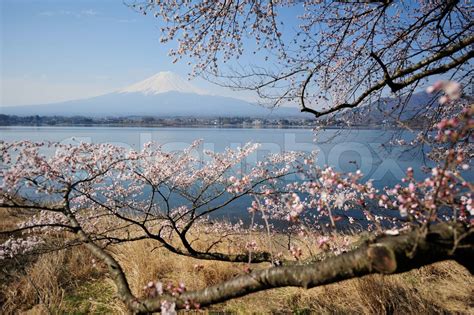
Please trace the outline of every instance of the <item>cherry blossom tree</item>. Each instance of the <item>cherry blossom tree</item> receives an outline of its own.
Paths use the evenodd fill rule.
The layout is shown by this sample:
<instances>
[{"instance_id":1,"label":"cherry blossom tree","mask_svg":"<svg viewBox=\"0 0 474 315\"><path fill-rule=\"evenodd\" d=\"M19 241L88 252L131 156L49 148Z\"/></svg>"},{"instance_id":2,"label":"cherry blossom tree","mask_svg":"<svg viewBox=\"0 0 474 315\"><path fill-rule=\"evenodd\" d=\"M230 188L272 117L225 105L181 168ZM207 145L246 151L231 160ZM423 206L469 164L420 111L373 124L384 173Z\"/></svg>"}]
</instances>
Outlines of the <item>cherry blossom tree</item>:
<instances>
[{"instance_id":1,"label":"cherry blossom tree","mask_svg":"<svg viewBox=\"0 0 474 315\"><path fill-rule=\"evenodd\" d=\"M12 214L26 210L29 219L12 230L1 230L0 235L7 240L0 245L0 259L13 259L22 255L83 245L108 267L119 297L132 312L147 313L158 311L169 313L181 308L199 308L260 291L285 286L313 287L374 273L390 274L402 272L438 261L453 259L472 270L472 257L474 250L472 184L464 178L471 166L474 106L460 85L470 83L472 50L472 5L465 1L423 1L415 3L398 1L138 1L129 4L141 13L163 18L162 41L178 40L178 48L169 53L178 60L187 56L195 61L193 73L235 88L252 90L275 106L298 100L302 110L320 117L352 111L392 93L399 97L398 108L402 111L410 95L429 78L441 74L451 79L437 82L427 90L443 94L439 100L420 109L415 115L423 115L427 127L414 142L430 145L430 157L437 163L422 180L415 178L410 167L401 183L379 190L369 181L363 182L361 171L345 174L315 164L316 152L305 154L291 152L273 155L244 170L238 166L257 148L252 144L222 153L203 152L203 158L195 155L199 142L182 152L166 153L157 143L148 143L139 151L103 144L66 145L26 141L0 144L2 164L0 194L0 206ZM149 239L173 253L196 258L245 263L272 263L268 268L247 272L228 281L195 291L187 291L184 283L166 287L157 279L150 279L142 298L132 292L126 275L110 249L117 244ZM302 258L303 249L290 237L288 251L292 259L284 259L276 251L259 252L252 233L266 234L272 249L272 236L282 233L274 226L276 222L285 222L283 234L303 236L332 253L326 257ZM359 211L366 223L363 228L371 231L370 237L359 245L334 244L323 232L356 222L348 211ZM255 59L275 55L266 67L252 65L226 68L222 64L244 55L246 46L255 47ZM237 202L248 202L248 222L223 222L215 217ZM295 9L299 24L293 29L283 26L279 17L283 9ZM218 245L225 241L235 243L240 252L223 251ZM206 247L196 245L204 234L208 237ZM299 180L289 180L290 175L298 176Z\"/></svg>"},{"instance_id":2,"label":"cherry blossom tree","mask_svg":"<svg viewBox=\"0 0 474 315\"><path fill-rule=\"evenodd\" d=\"M440 163L421 181L414 178L413 169L409 168L399 185L381 190L375 189L371 182L361 182L362 175L359 171L347 174L337 173L330 167L319 167L314 164L316 153L302 154L291 152L273 155L245 170L239 171L234 167L257 148L251 143L237 150L227 150L223 153L206 152L203 160L193 153L198 146L198 142L182 152L167 153L154 143L147 143L140 152L106 144L61 145L56 143L35 143L27 141L2 144L1 207L9 210L13 216L17 210L27 210L30 218L15 229L0 232L8 238L0 247L0 259L18 258L25 254L79 245L83 245L108 266L110 275L116 284L119 297L133 313L160 311L171 313L177 308L198 308L259 291L284 286L298 286L308 288L373 273L388 274L402 272L441 260L454 259L472 271L471 259L474 249L472 184L463 177L469 171L470 147L462 144L472 142L474 105L466 105L457 115L439 122L435 139L438 151L445 150ZM164 287L160 281L151 281L146 287L146 295L140 299L132 293L123 269L108 248L121 242L132 242L150 238L171 252L196 258L249 263L270 262L272 267L246 273L228 281L197 291L187 291L184 284ZM312 229L335 228L347 210L359 210L370 224L365 227L373 232L369 238L357 246L346 244L333 245L328 237L317 238L318 245L331 251L332 255L301 260L302 249L295 243L288 248L294 260L282 260L276 252L258 252L249 232L257 230L254 224L228 224L206 217L219 212L234 201L250 197L248 210L250 216L260 215L264 223L262 232L272 236L279 232L270 224L276 220L285 220L295 226L294 233L313 238ZM234 236L238 241L246 242L241 253L215 251L216 244ZM438 83L429 89L443 91L449 102L458 102L456 92L450 95L452 84ZM203 234L214 237L203 251L192 244ZM287 176L298 173L300 180L290 182ZM60 243L50 241L54 235L63 236ZM348 223L353 224L351 217L346 216Z\"/></svg>"},{"instance_id":3,"label":"cherry blossom tree","mask_svg":"<svg viewBox=\"0 0 474 315\"><path fill-rule=\"evenodd\" d=\"M257 144L249 144L237 150L227 150L223 153L205 152L203 159L196 155L199 140L182 152L166 153L155 143L146 144L141 152L110 145L82 143L76 146L53 143L23 141L2 144L2 160L8 167L3 171L2 196L1 206L14 209L26 208L34 211L32 219L22 224L15 232L31 232L47 230L76 232L79 226L91 241L100 241L104 246L147 238L156 240L159 244L174 253L198 258L240 262L249 262L248 254L231 255L213 251L214 247L227 237L241 233L243 223L227 224L210 220L209 216L245 197L261 194L264 188L266 194L276 194L283 178L293 173L291 165L296 162L298 154L294 152L269 156L267 160L262 161L243 174L238 165L257 148ZM206 230L216 230L219 225L224 232L202 252L192 246ZM12 240L4 246L2 256L13 256L26 247L39 241L36 236L21 242ZM251 262L269 261L270 253L252 253ZM177 239L180 246L175 245Z\"/></svg>"}]
</instances>

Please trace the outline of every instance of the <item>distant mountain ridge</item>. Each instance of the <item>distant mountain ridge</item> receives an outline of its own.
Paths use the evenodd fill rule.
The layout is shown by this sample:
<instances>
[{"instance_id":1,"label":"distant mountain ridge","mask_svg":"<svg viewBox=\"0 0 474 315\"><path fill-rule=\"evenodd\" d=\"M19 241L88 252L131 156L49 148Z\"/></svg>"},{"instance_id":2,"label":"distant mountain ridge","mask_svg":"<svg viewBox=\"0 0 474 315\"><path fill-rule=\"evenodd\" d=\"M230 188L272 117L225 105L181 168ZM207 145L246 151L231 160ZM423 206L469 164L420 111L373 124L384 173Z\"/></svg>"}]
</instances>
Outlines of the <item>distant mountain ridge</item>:
<instances>
[{"instance_id":1,"label":"distant mountain ridge","mask_svg":"<svg viewBox=\"0 0 474 315\"><path fill-rule=\"evenodd\" d=\"M194 86L190 82L171 72L159 72L151 77L111 93L95 97L51 104L20 106L0 107L0 114L24 116L76 116L99 117L150 116L166 118L171 117L192 117L201 118L224 117L248 117L272 119L293 118L315 118L310 114L300 112L298 108L282 107L271 109L249 103L239 99L215 95ZM373 103L335 114L333 119L338 120L348 118L352 122L359 125L381 125L385 123L392 123L399 119L403 121L411 120L415 117L423 119L423 113L439 105L434 100L437 96L421 92L412 95L409 99L403 98L383 98Z\"/></svg>"},{"instance_id":2,"label":"distant mountain ridge","mask_svg":"<svg viewBox=\"0 0 474 315\"><path fill-rule=\"evenodd\" d=\"M439 105L438 101L439 95L429 94L424 92L415 93L411 95L397 98L389 97L382 98L376 101L335 115L335 119L342 119L347 118L353 123L363 125L379 125L387 123L396 123L397 121L410 122L417 124L422 123L428 112L436 109Z\"/></svg>"},{"instance_id":3,"label":"distant mountain ridge","mask_svg":"<svg viewBox=\"0 0 474 315\"><path fill-rule=\"evenodd\" d=\"M37 115L50 116L54 115L69 116L77 115L94 117L101 116L150 116L173 117L179 116L198 117L229 117L233 116L260 117L286 117L291 116L310 117L309 115L300 113L298 108L284 108L270 109L235 98L213 95L196 87L172 72L161 72L149 78L111 93L95 97L50 104L4 107L0 107L0 113L10 115L17 115L22 116Z\"/></svg>"}]
</instances>

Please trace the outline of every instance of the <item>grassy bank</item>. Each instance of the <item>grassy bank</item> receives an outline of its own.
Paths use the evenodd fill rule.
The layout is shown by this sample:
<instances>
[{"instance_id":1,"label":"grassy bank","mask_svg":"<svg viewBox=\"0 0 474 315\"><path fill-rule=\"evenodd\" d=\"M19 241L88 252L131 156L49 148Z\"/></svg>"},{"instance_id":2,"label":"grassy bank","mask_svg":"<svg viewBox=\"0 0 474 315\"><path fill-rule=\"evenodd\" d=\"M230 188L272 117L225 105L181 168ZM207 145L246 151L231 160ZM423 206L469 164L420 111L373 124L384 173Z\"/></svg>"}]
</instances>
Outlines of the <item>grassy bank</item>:
<instances>
[{"instance_id":1,"label":"grassy bank","mask_svg":"<svg viewBox=\"0 0 474 315\"><path fill-rule=\"evenodd\" d=\"M284 288L262 292L214 306L206 310L210 312L251 313L346 313L369 314L394 313L399 314L420 314L449 313L470 314L474 313L474 279L467 270L454 262L449 261L421 268L404 274L389 276L373 275L308 290L295 288ZM40 255L27 260L2 262L0 297L2 306L2 313L46 314L50 313L89 314L119 314L126 313L126 309L114 295L115 289L114 284L107 277L107 269L99 262L95 261L91 254L83 247L79 246L63 250ZM111 250L124 268L132 289L137 296L143 295L143 286L152 280L158 280L166 284L184 282L188 290L198 289L224 281L244 272L245 264L239 264L198 260L173 254L149 240L113 246ZM220 249L241 250L236 243L229 244L223 243ZM266 237L261 237L258 245L262 250L267 243ZM3 220L1 225L12 224L16 220ZM269 265L261 264L251 268L264 268ZM315 247L314 251L321 251Z\"/></svg>"}]
</instances>

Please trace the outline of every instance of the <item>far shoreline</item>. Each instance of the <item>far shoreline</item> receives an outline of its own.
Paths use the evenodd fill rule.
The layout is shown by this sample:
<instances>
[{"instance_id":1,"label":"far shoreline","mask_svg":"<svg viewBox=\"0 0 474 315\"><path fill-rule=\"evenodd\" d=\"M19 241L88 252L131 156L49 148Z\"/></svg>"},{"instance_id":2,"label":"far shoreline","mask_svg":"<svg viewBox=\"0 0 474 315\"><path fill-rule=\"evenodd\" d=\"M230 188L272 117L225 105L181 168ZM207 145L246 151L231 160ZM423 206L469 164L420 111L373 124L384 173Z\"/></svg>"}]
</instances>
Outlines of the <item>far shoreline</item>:
<instances>
[{"instance_id":1,"label":"far shoreline","mask_svg":"<svg viewBox=\"0 0 474 315\"><path fill-rule=\"evenodd\" d=\"M81 128L138 128L169 129L243 129L248 130L271 129L286 129L290 130L294 129L299 130L311 130L319 126L293 126L291 125L287 126L273 125L251 126L227 125L148 125L120 124L65 124L49 125L45 124L37 125L10 125L0 124L0 129L21 128L27 129L40 128L72 128L76 127ZM359 130L376 130L399 131L407 130L406 128L398 127L376 126L378 125L369 126L321 126L321 130L336 130L340 129ZM414 130L418 130L422 128L411 128Z\"/></svg>"}]
</instances>

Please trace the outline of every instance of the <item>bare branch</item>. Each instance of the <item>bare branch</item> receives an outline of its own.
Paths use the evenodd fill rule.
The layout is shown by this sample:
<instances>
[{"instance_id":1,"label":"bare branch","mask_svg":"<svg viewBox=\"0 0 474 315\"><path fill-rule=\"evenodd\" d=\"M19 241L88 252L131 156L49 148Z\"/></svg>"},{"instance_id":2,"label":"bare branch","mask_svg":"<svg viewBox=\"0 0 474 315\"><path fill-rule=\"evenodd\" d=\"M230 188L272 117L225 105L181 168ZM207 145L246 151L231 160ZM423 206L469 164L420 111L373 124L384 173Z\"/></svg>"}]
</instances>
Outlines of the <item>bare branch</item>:
<instances>
[{"instance_id":1,"label":"bare branch","mask_svg":"<svg viewBox=\"0 0 474 315\"><path fill-rule=\"evenodd\" d=\"M406 78L401 82L392 84L392 91L397 91L423 78L436 74L444 73L460 65L464 64L472 58L474 57L474 51L472 50L459 57L452 57L454 53L465 48L474 43L474 35L450 47L431 57L421 61L414 65L401 70L393 74L390 79L391 83L395 79L402 78L410 74L413 74L411 77ZM304 107L302 108L301 112L312 112L317 118L343 109L356 107L362 103L366 98L374 92L379 90L389 84L386 78L385 78L366 90L352 103L343 103L323 111L318 111ZM443 65L414 74L418 70L446 57L451 57L452 61Z\"/></svg>"}]
</instances>

